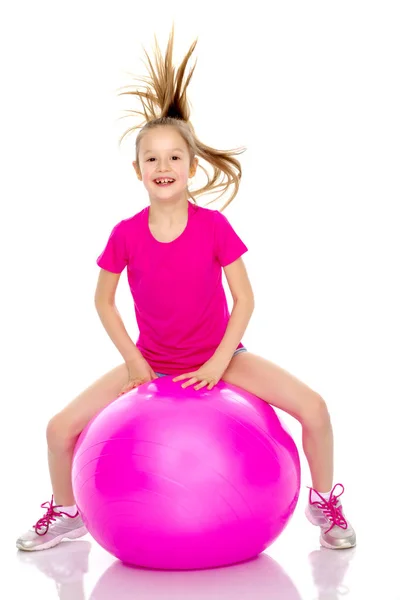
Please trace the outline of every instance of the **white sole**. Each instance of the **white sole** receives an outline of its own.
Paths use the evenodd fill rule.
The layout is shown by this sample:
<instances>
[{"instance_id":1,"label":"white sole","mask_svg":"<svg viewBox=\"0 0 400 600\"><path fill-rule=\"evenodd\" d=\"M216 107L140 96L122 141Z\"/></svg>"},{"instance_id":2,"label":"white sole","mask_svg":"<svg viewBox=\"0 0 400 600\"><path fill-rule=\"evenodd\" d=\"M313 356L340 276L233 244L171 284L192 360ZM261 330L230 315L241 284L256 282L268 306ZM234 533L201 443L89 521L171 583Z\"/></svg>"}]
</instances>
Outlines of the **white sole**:
<instances>
[{"instance_id":1,"label":"white sole","mask_svg":"<svg viewBox=\"0 0 400 600\"><path fill-rule=\"evenodd\" d=\"M75 539L83 536L87 534L88 532L85 526L77 529L70 532L71 533L61 535L48 542L47 543L37 547L27 548L22 545L16 544L17 548L20 550L32 552L33 551L39 551L48 549L55 546L60 543L64 539Z\"/></svg>"},{"instance_id":2,"label":"white sole","mask_svg":"<svg viewBox=\"0 0 400 600\"><path fill-rule=\"evenodd\" d=\"M346 543L339 546L334 546L329 544L323 540L322 535L321 535L319 540L321 545L322 546L328 549L336 550L347 549L354 547L357 544Z\"/></svg>"}]
</instances>

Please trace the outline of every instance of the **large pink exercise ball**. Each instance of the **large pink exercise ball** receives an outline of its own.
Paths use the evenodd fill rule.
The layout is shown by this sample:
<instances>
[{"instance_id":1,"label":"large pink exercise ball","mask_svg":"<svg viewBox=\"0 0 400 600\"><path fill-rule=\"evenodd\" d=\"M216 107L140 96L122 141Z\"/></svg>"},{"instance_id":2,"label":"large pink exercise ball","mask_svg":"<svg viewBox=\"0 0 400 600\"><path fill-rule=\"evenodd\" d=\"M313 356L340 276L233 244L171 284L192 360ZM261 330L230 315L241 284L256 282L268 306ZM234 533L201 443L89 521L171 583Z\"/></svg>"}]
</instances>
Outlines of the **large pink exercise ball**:
<instances>
[{"instance_id":1,"label":"large pink exercise ball","mask_svg":"<svg viewBox=\"0 0 400 600\"><path fill-rule=\"evenodd\" d=\"M141 385L115 400L92 419L80 436L75 447L72 469L72 481L75 500L88 531L103 548L126 564L159 569L190 569L209 568L237 563L251 558L264 551L282 532L296 507L300 486L300 462L295 443L271 406L259 398L237 387L221 381L211 390L180 387L182 382L173 382L170 375Z\"/></svg>"}]
</instances>

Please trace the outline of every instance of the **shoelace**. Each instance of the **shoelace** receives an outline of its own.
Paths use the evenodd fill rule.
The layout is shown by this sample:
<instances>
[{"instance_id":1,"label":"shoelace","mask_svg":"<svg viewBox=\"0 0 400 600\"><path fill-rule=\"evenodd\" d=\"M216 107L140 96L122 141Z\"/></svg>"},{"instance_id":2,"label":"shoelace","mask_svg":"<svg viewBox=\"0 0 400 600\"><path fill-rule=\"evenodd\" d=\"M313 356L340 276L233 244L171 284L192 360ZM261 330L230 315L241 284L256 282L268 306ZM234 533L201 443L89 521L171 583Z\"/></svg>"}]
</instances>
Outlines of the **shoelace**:
<instances>
[{"instance_id":1,"label":"shoelace","mask_svg":"<svg viewBox=\"0 0 400 600\"><path fill-rule=\"evenodd\" d=\"M325 515L332 523L326 533L330 531L335 526L341 527L343 529L347 529L348 524L342 513L342 505L337 505L338 499L344 492L344 486L338 482L333 488L327 501L314 489L309 487L310 493L309 500L312 505L322 510ZM320 497L321 501L315 501L311 502L311 496L313 491ZM341 486L342 490L339 494L335 495L334 492L337 486Z\"/></svg>"},{"instance_id":2,"label":"shoelace","mask_svg":"<svg viewBox=\"0 0 400 600\"><path fill-rule=\"evenodd\" d=\"M47 532L52 521L55 521L56 517L64 515L73 518L77 516L79 512L72 516L62 511L55 510L63 505L53 505L53 494L50 502L48 501L40 505L42 508L46 508L48 509L45 515L40 519L39 519L35 525L33 525L35 532L39 535L45 535ZM44 532L39 532L38 529L42 529L44 526L45 528Z\"/></svg>"}]
</instances>

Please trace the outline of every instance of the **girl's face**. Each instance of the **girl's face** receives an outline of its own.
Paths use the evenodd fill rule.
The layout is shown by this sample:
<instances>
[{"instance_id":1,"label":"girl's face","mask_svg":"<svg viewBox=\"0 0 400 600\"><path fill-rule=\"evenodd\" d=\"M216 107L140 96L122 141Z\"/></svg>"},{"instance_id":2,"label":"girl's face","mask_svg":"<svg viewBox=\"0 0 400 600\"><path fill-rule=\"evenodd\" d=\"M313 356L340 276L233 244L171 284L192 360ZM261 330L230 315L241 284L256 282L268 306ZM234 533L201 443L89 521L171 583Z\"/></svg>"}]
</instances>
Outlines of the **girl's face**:
<instances>
[{"instance_id":1,"label":"girl's face","mask_svg":"<svg viewBox=\"0 0 400 600\"><path fill-rule=\"evenodd\" d=\"M198 159L195 158L191 167L189 151L186 143L175 127L161 126L148 131L141 141L139 149L139 166L134 160L133 165L139 178L143 183L151 198L159 201L175 199L186 198L187 180L195 175ZM156 183L160 179L174 179L173 183L165 185Z\"/></svg>"}]
</instances>

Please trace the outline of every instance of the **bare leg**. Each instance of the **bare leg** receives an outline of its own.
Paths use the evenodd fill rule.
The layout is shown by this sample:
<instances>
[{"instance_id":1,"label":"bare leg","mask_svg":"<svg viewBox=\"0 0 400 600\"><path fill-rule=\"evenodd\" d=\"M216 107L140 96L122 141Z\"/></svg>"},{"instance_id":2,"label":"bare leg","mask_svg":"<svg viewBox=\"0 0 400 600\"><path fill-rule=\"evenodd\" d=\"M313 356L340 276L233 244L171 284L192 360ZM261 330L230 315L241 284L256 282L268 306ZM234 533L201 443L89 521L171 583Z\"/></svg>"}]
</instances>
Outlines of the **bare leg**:
<instances>
[{"instance_id":1,"label":"bare leg","mask_svg":"<svg viewBox=\"0 0 400 600\"><path fill-rule=\"evenodd\" d=\"M333 450L334 446L332 426L331 427L330 419L326 419L326 421L320 425L309 425L305 423L302 424L302 438L303 448L309 465L312 481L313 488L320 492L329 492L333 486Z\"/></svg>"},{"instance_id":2,"label":"bare leg","mask_svg":"<svg viewBox=\"0 0 400 600\"><path fill-rule=\"evenodd\" d=\"M333 485L333 435L329 412L325 403L321 396L300 380L285 370L260 356L249 352L243 352L234 356L223 376L224 380L247 390L274 406L286 412L298 420L302 427L302 436L303 448L309 465L313 488L320 492L327 492L331 490Z\"/></svg>"},{"instance_id":3,"label":"bare leg","mask_svg":"<svg viewBox=\"0 0 400 600\"><path fill-rule=\"evenodd\" d=\"M75 504L72 488L71 477L73 450L73 446L71 449L57 452L52 452L48 447L48 462L50 475L54 496L54 504L66 506L71 506Z\"/></svg>"},{"instance_id":4,"label":"bare leg","mask_svg":"<svg viewBox=\"0 0 400 600\"><path fill-rule=\"evenodd\" d=\"M67 506L75 504L72 487L71 477L72 459L74 448L80 433L95 414L99 412L106 406L116 399L121 389L128 379L128 372L125 362L107 373L97 380L85 390L50 420L47 427L48 457L48 462L55 504Z\"/></svg>"}]
</instances>

